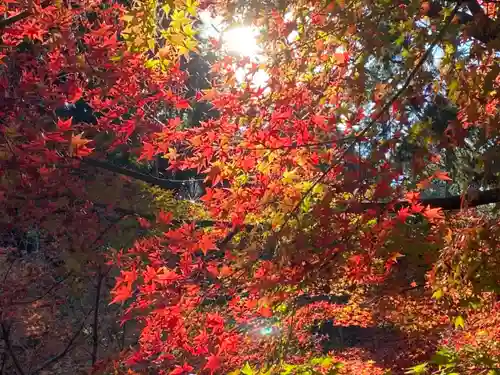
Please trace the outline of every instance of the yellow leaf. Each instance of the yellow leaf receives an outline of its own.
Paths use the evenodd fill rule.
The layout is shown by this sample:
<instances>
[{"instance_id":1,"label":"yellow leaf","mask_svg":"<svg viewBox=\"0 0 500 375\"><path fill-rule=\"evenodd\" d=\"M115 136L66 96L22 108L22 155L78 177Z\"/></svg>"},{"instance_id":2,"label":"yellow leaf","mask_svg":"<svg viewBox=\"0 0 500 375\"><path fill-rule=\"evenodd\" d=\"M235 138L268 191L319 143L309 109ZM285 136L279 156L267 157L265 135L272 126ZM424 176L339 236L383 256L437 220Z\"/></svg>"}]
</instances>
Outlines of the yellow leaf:
<instances>
[{"instance_id":1,"label":"yellow leaf","mask_svg":"<svg viewBox=\"0 0 500 375\"><path fill-rule=\"evenodd\" d=\"M460 328L458 327L465 328L465 322L462 316L457 316L455 319L454 326L455 324L455 328Z\"/></svg>"},{"instance_id":2,"label":"yellow leaf","mask_svg":"<svg viewBox=\"0 0 500 375\"><path fill-rule=\"evenodd\" d=\"M273 215L272 216L272 226L275 227L276 227L283 224L285 219L283 214L279 212L278 212Z\"/></svg>"},{"instance_id":3,"label":"yellow leaf","mask_svg":"<svg viewBox=\"0 0 500 375\"><path fill-rule=\"evenodd\" d=\"M183 31L185 35L191 37L192 39L196 33L197 32L193 29L191 24L188 24L183 26Z\"/></svg>"},{"instance_id":4,"label":"yellow leaf","mask_svg":"<svg viewBox=\"0 0 500 375\"><path fill-rule=\"evenodd\" d=\"M155 40L151 38L152 39L148 39L148 45L149 49L154 50L155 44Z\"/></svg>"},{"instance_id":5,"label":"yellow leaf","mask_svg":"<svg viewBox=\"0 0 500 375\"><path fill-rule=\"evenodd\" d=\"M292 183L297 179L298 179L297 172L297 168L296 168L291 171L286 171L283 173L283 177L282 181L287 184Z\"/></svg>"},{"instance_id":6,"label":"yellow leaf","mask_svg":"<svg viewBox=\"0 0 500 375\"><path fill-rule=\"evenodd\" d=\"M178 31L182 30L183 26L190 23L190 20L186 17L186 13L184 11L180 10L175 10L171 17L171 28L176 31Z\"/></svg>"},{"instance_id":7,"label":"yellow leaf","mask_svg":"<svg viewBox=\"0 0 500 375\"><path fill-rule=\"evenodd\" d=\"M163 11L167 14L169 14L171 9L170 5L168 4L166 4L162 6Z\"/></svg>"},{"instance_id":8,"label":"yellow leaf","mask_svg":"<svg viewBox=\"0 0 500 375\"><path fill-rule=\"evenodd\" d=\"M197 16L196 15L197 8L199 4L197 1L187 0L186 1L186 8L187 12L193 16Z\"/></svg>"},{"instance_id":9,"label":"yellow leaf","mask_svg":"<svg viewBox=\"0 0 500 375\"><path fill-rule=\"evenodd\" d=\"M124 20L126 22L132 22L132 21L134 18L134 16L128 14L123 16L122 15L122 20Z\"/></svg>"},{"instance_id":10,"label":"yellow leaf","mask_svg":"<svg viewBox=\"0 0 500 375\"><path fill-rule=\"evenodd\" d=\"M432 297L438 300L438 299L442 298L442 297L444 294L442 289L440 289L436 290L433 294Z\"/></svg>"}]
</instances>

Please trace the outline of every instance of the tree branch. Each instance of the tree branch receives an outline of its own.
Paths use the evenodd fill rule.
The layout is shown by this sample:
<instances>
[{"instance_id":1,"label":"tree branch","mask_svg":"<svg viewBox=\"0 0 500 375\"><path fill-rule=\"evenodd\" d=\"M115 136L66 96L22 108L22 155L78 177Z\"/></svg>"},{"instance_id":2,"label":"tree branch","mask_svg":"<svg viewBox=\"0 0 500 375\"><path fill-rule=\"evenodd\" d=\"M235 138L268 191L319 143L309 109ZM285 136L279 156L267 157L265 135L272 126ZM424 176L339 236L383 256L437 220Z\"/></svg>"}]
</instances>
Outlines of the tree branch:
<instances>
[{"instance_id":1,"label":"tree branch","mask_svg":"<svg viewBox=\"0 0 500 375\"><path fill-rule=\"evenodd\" d=\"M472 19L466 24L472 24L470 29L472 37L486 44L498 38L500 34L500 22L492 20L484 11L480 4L475 0L468 0L464 2L473 15Z\"/></svg>"},{"instance_id":2,"label":"tree branch","mask_svg":"<svg viewBox=\"0 0 500 375\"><path fill-rule=\"evenodd\" d=\"M113 165L108 162L95 159L91 158L82 158L81 162L88 165L103 169L122 175L128 176L138 180L143 181L152 185L158 186L164 189L171 190L177 189L181 187L184 181L174 182L170 180L166 180L158 178L135 171L121 167Z\"/></svg>"},{"instance_id":3,"label":"tree branch","mask_svg":"<svg viewBox=\"0 0 500 375\"><path fill-rule=\"evenodd\" d=\"M101 287L104 276L103 272L99 267L98 274L98 279L96 289L96 295L95 299L94 312L92 330L92 337L93 341L92 354L91 356L92 360L92 366L94 366L97 360L98 344L99 340L98 333L98 328L99 308Z\"/></svg>"},{"instance_id":4,"label":"tree branch","mask_svg":"<svg viewBox=\"0 0 500 375\"><path fill-rule=\"evenodd\" d=\"M39 300L40 300L51 293L57 286L61 284L67 280L73 275L72 272L68 272L63 278L58 281L57 281L50 286L42 295L31 300L25 301L16 301L11 304L11 306L29 304L31 304Z\"/></svg>"},{"instance_id":5,"label":"tree branch","mask_svg":"<svg viewBox=\"0 0 500 375\"><path fill-rule=\"evenodd\" d=\"M440 198L425 198L420 200L419 203L424 206L429 206L433 208L440 208L447 211L452 210L460 210L465 202L467 208L475 207L488 204L496 203L500 203L500 188L499 188L489 190L476 192L473 194L463 196L459 195ZM406 201L402 201L391 204L379 202L346 202L344 203L349 206L345 212L354 213L363 212L369 209L384 209L392 207L396 210L409 206L411 204Z\"/></svg>"},{"instance_id":6,"label":"tree branch","mask_svg":"<svg viewBox=\"0 0 500 375\"><path fill-rule=\"evenodd\" d=\"M35 375L62 358L72 349L71 347L73 343L80 334L83 329L85 325L85 321L93 310L92 308L84 317L80 326L75 332L67 344L65 348L61 352L45 362L39 367L33 371L30 375Z\"/></svg>"},{"instance_id":7,"label":"tree branch","mask_svg":"<svg viewBox=\"0 0 500 375\"><path fill-rule=\"evenodd\" d=\"M7 352L8 351L4 350L2 352L2 357L1 361L2 361L0 369L0 375L4 375L4 371L6 363L7 357Z\"/></svg>"},{"instance_id":8,"label":"tree branch","mask_svg":"<svg viewBox=\"0 0 500 375\"><path fill-rule=\"evenodd\" d=\"M1 323L2 337L5 343L7 351L12 359L14 366L15 367L17 372L21 375L25 375L25 373L22 369L18 360L13 350L9 335L10 334L9 330L6 326L4 322Z\"/></svg>"},{"instance_id":9,"label":"tree branch","mask_svg":"<svg viewBox=\"0 0 500 375\"><path fill-rule=\"evenodd\" d=\"M27 10L8 18L1 20L0 21L0 30L1 30L13 24L30 16L33 14L31 11ZM47 0L43 2L42 1L41 7L44 8L50 5L51 4L51 0Z\"/></svg>"}]
</instances>

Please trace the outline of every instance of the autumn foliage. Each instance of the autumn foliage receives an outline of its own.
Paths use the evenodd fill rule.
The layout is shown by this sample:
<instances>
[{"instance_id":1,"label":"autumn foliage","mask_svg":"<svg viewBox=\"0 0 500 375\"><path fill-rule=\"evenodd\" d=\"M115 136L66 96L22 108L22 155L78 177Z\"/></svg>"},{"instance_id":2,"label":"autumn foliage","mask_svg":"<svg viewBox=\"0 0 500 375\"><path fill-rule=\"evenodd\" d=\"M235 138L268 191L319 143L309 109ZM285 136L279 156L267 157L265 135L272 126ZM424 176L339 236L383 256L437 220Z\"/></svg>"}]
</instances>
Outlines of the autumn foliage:
<instances>
[{"instance_id":1,"label":"autumn foliage","mask_svg":"<svg viewBox=\"0 0 500 375\"><path fill-rule=\"evenodd\" d=\"M0 196L3 230L35 231L44 256L61 257L71 276L97 282L97 296L84 317L94 316L87 371L105 374L466 374L493 375L500 372L500 307L499 302L500 230L497 209L483 204L500 201L494 162L500 127L499 5L488 1L292 1L288 2L178 1L8 1L0 3L4 16L0 21ZM35 272L12 268L7 261L17 247L1 244L5 261L0 310L4 356L0 373L36 374L49 369L70 350L28 369L23 367L24 354L11 346L10 328L16 317L32 315L40 305L19 309L19 304L50 270L38 265ZM167 172L193 172L203 183L203 196L190 202L161 191L162 179L114 166L108 160L119 151L137 166L165 160ZM226 48L223 36L203 37L199 18L208 13L221 16L228 25L248 25L258 30L259 56L242 56ZM134 329L134 341L115 350L98 350L99 311ZM187 63L210 52L209 89L192 89ZM476 168L488 172L488 183L473 190L458 156L477 155ZM217 114L194 125L191 114L202 103ZM89 117L76 118L70 110L82 107ZM102 309L103 301L120 311ZM446 192L437 198L431 195L441 188ZM106 289L107 278L114 278L113 287ZM58 311L46 318L56 323Z\"/></svg>"}]
</instances>

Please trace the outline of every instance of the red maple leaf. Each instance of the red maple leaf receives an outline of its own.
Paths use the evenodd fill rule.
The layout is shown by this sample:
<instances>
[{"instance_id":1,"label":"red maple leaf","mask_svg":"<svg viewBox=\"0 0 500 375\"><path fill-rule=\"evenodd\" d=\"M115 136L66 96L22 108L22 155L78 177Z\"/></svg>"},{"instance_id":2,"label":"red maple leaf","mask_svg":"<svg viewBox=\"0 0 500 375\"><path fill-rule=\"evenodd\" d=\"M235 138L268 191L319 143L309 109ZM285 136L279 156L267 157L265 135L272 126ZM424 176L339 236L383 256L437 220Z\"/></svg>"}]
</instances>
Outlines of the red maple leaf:
<instances>
[{"instance_id":1,"label":"red maple leaf","mask_svg":"<svg viewBox=\"0 0 500 375\"><path fill-rule=\"evenodd\" d=\"M83 92L82 89L77 86L72 86L69 91L68 96L68 101L73 103L77 101L81 98Z\"/></svg>"},{"instance_id":2,"label":"red maple leaf","mask_svg":"<svg viewBox=\"0 0 500 375\"><path fill-rule=\"evenodd\" d=\"M157 281L160 283L165 284L169 284L182 278L183 277L174 271L169 270L165 269L162 273L157 274Z\"/></svg>"},{"instance_id":3,"label":"red maple leaf","mask_svg":"<svg viewBox=\"0 0 500 375\"><path fill-rule=\"evenodd\" d=\"M274 112L272 116L272 120L285 120L289 119L292 115L292 111L290 108L289 110L282 112Z\"/></svg>"},{"instance_id":4,"label":"red maple leaf","mask_svg":"<svg viewBox=\"0 0 500 375\"><path fill-rule=\"evenodd\" d=\"M263 317L269 318L273 316L272 310L268 307L266 306L261 306L258 311Z\"/></svg>"},{"instance_id":5,"label":"red maple leaf","mask_svg":"<svg viewBox=\"0 0 500 375\"><path fill-rule=\"evenodd\" d=\"M139 223L142 228L147 229L151 227L151 226L150 222L146 219L141 217L138 217L137 219Z\"/></svg>"},{"instance_id":6,"label":"red maple leaf","mask_svg":"<svg viewBox=\"0 0 500 375\"><path fill-rule=\"evenodd\" d=\"M154 145L150 143L144 141L142 151L138 159L138 161L145 160L152 160L157 152L157 151Z\"/></svg>"},{"instance_id":7,"label":"red maple leaf","mask_svg":"<svg viewBox=\"0 0 500 375\"><path fill-rule=\"evenodd\" d=\"M179 99L175 104L176 109L189 109L190 107L190 106L189 102L185 99Z\"/></svg>"},{"instance_id":8,"label":"red maple leaf","mask_svg":"<svg viewBox=\"0 0 500 375\"><path fill-rule=\"evenodd\" d=\"M173 219L173 214L170 212L164 212L163 210L158 214L157 221L159 223L163 223L161 224L167 225L171 223Z\"/></svg>"},{"instance_id":9,"label":"red maple leaf","mask_svg":"<svg viewBox=\"0 0 500 375\"><path fill-rule=\"evenodd\" d=\"M168 374L171 375L176 375L189 374L193 369L193 367L186 363L183 364L185 365L179 366L180 365L175 366L174 370L173 370Z\"/></svg>"},{"instance_id":10,"label":"red maple leaf","mask_svg":"<svg viewBox=\"0 0 500 375\"><path fill-rule=\"evenodd\" d=\"M71 130L72 122L72 117L70 117L70 118L66 120L58 119L57 126L59 130L64 131Z\"/></svg>"},{"instance_id":11,"label":"red maple leaf","mask_svg":"<svg viewBox=\"0 0 500 375\"><path fill-rule=\"evenodd\" d=\"M406 199L411 203L417 203L420 199L420 193L418 192L408 192L405 196Z\"/></svg>"},{"instance_id":12,"label":"red maple leaf","mask_svg":"<svg viewBox=\"0 0 500 375\"><path fill-rule=\"evenodd\" d=\"M408 217L411 216L410 209L409 207L402 207L397 213L397 218L403 222L405 222Z\"/></svg>"},{"instance_id":13,"label":"red maple leaf","mask_svg":"<svg viewBox=\"0 0 500 375\"><path fill-rule=\"evenodd\" d=\"M198 243L199 247L205 256L207 254L208 250L217 249L217 247L210 236L205 234L204 234L201 239Z\"/></svg>"},{"instance_id":14,"label":"red maple leaf","mask_svg":"<svg viewBox=\"0 0 500 375\"><path fill-rule=\"evenodd\" d=\"M212 374L215 373L221 366L219 357L216 355L213 354L206 358L207 360L207 362L204 368L205 369L209 370L211 375Z\"/></svg>"},{"instance_id":15,"label":"red maple leaf","mask_svg":"<svg viewBox=\"0 0 500 375\"><path fill-rule=\"evenodd\" d=\"M311 121L315 124L319 126L321 126L325 124L326 118L325 116L318 115L314 115L311 117Z\"/></svg>"}]
</instances>

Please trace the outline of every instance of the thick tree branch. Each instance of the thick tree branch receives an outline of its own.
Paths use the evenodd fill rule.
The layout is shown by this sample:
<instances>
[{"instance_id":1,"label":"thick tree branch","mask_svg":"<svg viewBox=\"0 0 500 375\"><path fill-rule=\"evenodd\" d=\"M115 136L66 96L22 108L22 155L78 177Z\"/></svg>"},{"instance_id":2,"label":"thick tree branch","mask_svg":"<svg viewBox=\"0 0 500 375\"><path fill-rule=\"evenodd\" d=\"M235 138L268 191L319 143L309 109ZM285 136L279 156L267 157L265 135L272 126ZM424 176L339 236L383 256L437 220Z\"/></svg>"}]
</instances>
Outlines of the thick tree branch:
<instances>
[{"instance_id":1,"label":"thick tree branch","mask_svg":"<svg viewBox=\"0 0 500 375\"><path fill-rule=\"evenodd\" d=\"M486 44L496 39L500 36L500 22L492 20L484 11L480 4L475 0L468 0L464 2L473 15L472 19L468 23L470 26L471 36L476 39Z\"/></svg>"},{"instance_id":2,"label":"thick tree branch","mask_svg":"<svg viewBox=\"0 0 500 375\"><path fill-rule=\"evenodd\" d=\"M444 210L456 210L460 209L464 197L463 197L459 195L441 198L427 198L422 200L420 204L429 205L434 208L441 208ZM496 203L500 202L500 189L490 189L492 190L480 191L473 197L464 198L467 202L467 207L474 207L492 203ZM166 182L163 180L118 167L112 166L114 172L120 174L125 174L136 179L149 183L150 179L154 180L152 184L162 187L166 189L170 189L170 187L163 187L161 183L156 183L159 181ZM387 203L371 202L356 203L352 202L344 202L350 206L349 212L358 212L372 208L374 209L387 207ZM126 209L115 207L112 209L120 214L136 216L141 216L150 220L155 220L154 215L143 213L139 213ZM220 221L206 220L197 220L196 225L200 227L207 227L225 223ZM409 204L406 202L398 202L394 207L399 208ZM107 204L93 203L97 207L107 208ZM95 166L100 167L102 163L91 158L91 163L97 162ZM110 170L108 163L102 162L105 166L104 168ZM174 224L182 221L174 221ZM85 162L90 159L84 159ZM172 182L166 181L170 184ZM121 172L126 171L126 173Z\"/></svg>"},{"instance_id":3,"label":"thick tree branch","mask_svg":"<svg viewBox=\"0 0 500 375\"><path fill-rule=\"evenodd\" d=\"M440 208L444 210L459 210L462 208L470 208L488 204L496 203L500 203L500 188L476 192L473 194L463 196L461 195L439 198L427 198L421 199L419 203L425 206L429 206L433 208ZM345 202L348 207L345 212L352 212L350 213L362 212L371 209L384 209L389 208L389 204L377 202ZM405 201L401 201L392 205L395 210L398 210L409 205L409 203Z\"/></svg>"},{"instance_id":4,"label":"thick tree branch","mask_svg":"<svg viewBox=\"0 0 500 375\"><path fill-rule=\"evenodd\" d=\"M91 166L107 170L118 174L127 176L162 188L171 190L180 188L184 181L174 182L170 180L166 180L158 178L135 171L117 166L113 165L108 162L95 159L91 158L83 158L81 162Z\"/></svg>"}]
</instances>

